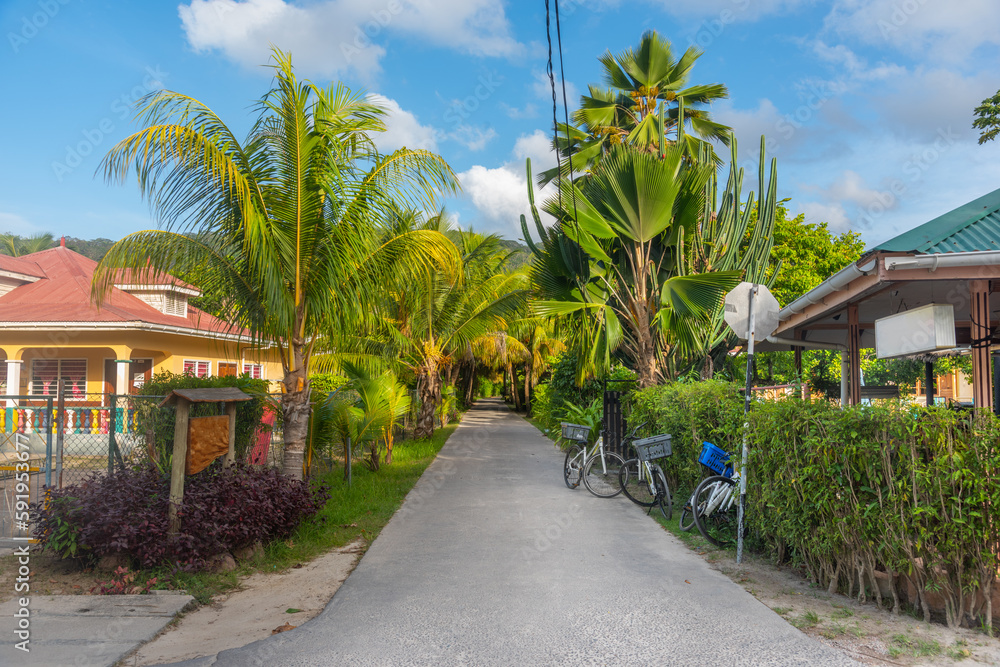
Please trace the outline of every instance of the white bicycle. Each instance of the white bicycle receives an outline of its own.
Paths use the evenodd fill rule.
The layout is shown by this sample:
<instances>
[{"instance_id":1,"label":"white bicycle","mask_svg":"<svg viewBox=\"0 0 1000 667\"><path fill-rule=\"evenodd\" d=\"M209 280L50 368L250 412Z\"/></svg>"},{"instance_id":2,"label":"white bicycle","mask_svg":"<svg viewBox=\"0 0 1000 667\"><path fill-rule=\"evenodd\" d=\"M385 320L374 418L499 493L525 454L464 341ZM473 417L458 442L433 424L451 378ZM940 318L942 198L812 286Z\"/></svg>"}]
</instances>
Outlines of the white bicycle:
<instances>
[{"instance_id":1,"label":"white bicycle","mask_svg":"<svg viewBox=\"0 0 1000 667\"><path fill-rule=\"evenodd\" d=\"M716 475L706 478L698 485L690 501L693 513L694 523L704 538L714 545L721 547L736 542L738 530L737 524L738 520L737 512L739 503L739 471L735 471L731 477Z\"/></svg>"}]
</instances>

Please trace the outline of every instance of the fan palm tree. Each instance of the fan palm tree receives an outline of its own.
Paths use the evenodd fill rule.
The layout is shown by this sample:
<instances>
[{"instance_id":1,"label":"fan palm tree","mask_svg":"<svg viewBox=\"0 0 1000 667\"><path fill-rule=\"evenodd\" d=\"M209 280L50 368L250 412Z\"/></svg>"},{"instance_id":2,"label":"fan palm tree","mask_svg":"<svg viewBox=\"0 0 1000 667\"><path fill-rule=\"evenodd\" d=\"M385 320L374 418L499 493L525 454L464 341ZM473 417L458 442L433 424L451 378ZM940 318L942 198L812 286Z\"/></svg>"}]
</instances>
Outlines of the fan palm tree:
<instances>
[{"instance_id":1,"label":"fan palm tree","mask_svg":"<svg viewBox=\"0 0 1000 667\"><path fill-rule=\"evenodd\" d=\"M564 159L561 173L559 167L540 173L539 184L544 185L560 176L567 177L571 167L577 174L592 170L602 156L615 146L624 144L649 152L663 154L670 143L682 144L690 159L696 159L706 139L728 144L731 128L715 122L704 107L714 101L728 97L727 88L722 84L687 85L693 66L703 52L690 46L679 59L675 59L672 44L653 30L643 34L637 49L628 49L617 55L607 52L599 58L607 88L591 85L587 95L581 96L581 107L571 116L576 127L559 124L555 146ZM709 150L708 157L717 162L715 155Z\"/></svg>"},{"instance_id":2,"label":"fan palm tree","mask_svg":"<svg viewBox=\"0 0 1000 667\"><path fill-rule=\"evenodd\" d=\"M384 110L364 96L338 84L323 88L295 77L290 55L274 50L274 86L258 103L258 117L245 141L238 140L227 124L204 104L180 93L160 91L142 100L139 115L144 128L115 145L101 163L107 181L122 182L134 171L141 195L148 200L162 228L133 234L114 245L98 266L92 293L98 302L107 294L118 269L162 270L183 275L198 269L204 291L226 295L222 314L256 346L276 349L283 367L284 473L301 478L309 415L309 375L312 356L322 333L351 331L374 318L372 306L384 290L408 284L430 272L452 276L460 265L454 245L438 232L421 229L386 235L385 220L398 206L432 208L439 194L458 189L452 169L438 156L427 151L402 149L386 156L377 152L372 136L385 130Z\"/></svg>"},{"instance_id":3,"label":"fan palm tree","mask_svg":"<svg viewBox=\"0 0 1000 667\"><path fill-rule=\"evenodd\" d=\"M543 240L545 250L538 250L532 278L542 298L533 305L538 316L584 315L583 322L596 323L605 355L604 366L609 365L611 352L618 350L628 358L641 388L653 385L664 376L663 359L673 346L689 339L694 322L703 321L716 311L725 293L740 281L741 271L712 271L689 274L683 272L685 239L694 235L702 221L705 188L714 166L686 162L684 147L672 146L662 157L619 145L601 160L601 168L587 180L574 183L562 180L563 196L549 198L544 209L559 220L559 226Z\"/></svg>"}]
</instances>

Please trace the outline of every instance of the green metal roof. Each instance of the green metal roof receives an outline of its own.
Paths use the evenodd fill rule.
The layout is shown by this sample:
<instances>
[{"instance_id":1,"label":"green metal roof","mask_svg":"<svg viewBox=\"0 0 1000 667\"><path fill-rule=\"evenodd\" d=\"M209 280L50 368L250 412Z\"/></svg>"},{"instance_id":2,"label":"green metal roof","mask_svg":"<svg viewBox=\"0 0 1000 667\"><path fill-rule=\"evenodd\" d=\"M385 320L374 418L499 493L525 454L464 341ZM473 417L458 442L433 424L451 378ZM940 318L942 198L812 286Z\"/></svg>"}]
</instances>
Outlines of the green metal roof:
<instances>
[{"instance_id":1,"label":"green metal roof","mask_svg":"<svg viewBox=\"0 0 1000 667\"><path fill-rule=\"evenodd\" d=\"M1000 188L923 224L875 247L870 251L893 251L917 253L943 253L1000 250Z\"/></svg>"}]
</instances>

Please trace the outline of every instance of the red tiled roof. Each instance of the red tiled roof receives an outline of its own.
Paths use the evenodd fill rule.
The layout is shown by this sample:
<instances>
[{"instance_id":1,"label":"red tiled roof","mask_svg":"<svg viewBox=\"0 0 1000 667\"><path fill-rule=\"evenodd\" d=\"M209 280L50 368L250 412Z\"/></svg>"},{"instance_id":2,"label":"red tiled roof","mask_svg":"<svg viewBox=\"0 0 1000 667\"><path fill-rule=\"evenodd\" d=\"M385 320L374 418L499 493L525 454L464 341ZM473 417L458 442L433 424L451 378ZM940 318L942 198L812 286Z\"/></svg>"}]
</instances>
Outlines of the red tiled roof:
<instances>
[{"instance_id":1,"label":"red tiled roof","mask_svg":"<svg viewBox=\"0 0 1000 667\"><path fill-rule=\"evenodd\" d=\"M99 310L91 301L91 284L97 262L64 247L56 247L18 258L3 257L0 261L0 269L15 270L9 260L17 259L20 267L34 266L34 274L42 278L38 281L19 286L0 297L0 322L24 322L139 323L195 329L206 333L241 332L222 321L189 305L186 318L163 313L127 292L113 287ZM175 284L188 287L183 281L174 279L153 284Z\"/></svg>"}]
</instances>

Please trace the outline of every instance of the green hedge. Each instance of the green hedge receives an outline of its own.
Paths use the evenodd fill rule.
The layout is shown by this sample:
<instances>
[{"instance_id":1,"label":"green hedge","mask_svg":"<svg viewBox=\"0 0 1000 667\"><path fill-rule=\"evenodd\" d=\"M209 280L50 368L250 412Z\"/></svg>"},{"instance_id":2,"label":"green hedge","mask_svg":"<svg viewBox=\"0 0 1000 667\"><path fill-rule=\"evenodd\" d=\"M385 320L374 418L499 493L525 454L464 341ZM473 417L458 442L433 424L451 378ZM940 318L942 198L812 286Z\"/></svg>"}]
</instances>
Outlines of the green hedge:
<instances>
[{"instance_id":1,"label":"green hedge","mask_svg":"<svg viewBox=\"0 0 1000 667\"><path fill-rule=\"evenodd\" d=\"M908 581L916 595L914 603L929 620L932 605L943 605L949 625L989 626L993 610L988 606L1000 556L1000 421L988 412L975 417L941 407L930 408L892 404L846 408L827 402L809 402L793 398L755 402L751 415L748 519L754 538L775 550L782 561L789 556L803 564L817 584L864 599L871 594L881 606L880 579L896 611L901 599L897 584ZM676 498L686 497L703 474L696 460L705 439L735 454L742 446L743 398L733 384L711 381L656 386L631 395L631 422L649 421L644 434L670 432L674 453L664 466Z\"/></svg>"},{"instance_id":2,"label":"green hedge","mask_svg":"<svg viewBox=\"0 0 1000 667\"><path fill-rule=\"evenodd\" d=\"M632 394L626 412L630 424L647 423L639 435L670 433L673 455L661 463L675 497L686 499L703 476L703 470L697 461L705 440L733 454L742 449L743 399L735 384L714 380L699 382L679 382L649 388Z\"/></svg>"},{"instance_id":3,"label":"green hedge","mask_svg":"<svg viewBox=\"0 0 1000 667\"><path fill-rule=\"evenodd\" d=\"M876 578L892 582L897 574L908 580L917 594L915 602L929 620L928 593L934 593L945 609L948 626L989 624L991 613L987 606L996 576L1000 539L1000 422L988 412L977 417L940 407L929 409L888 404L841 409L832 404L786 400L756 404L751 418L753 441L750 476L751 522L780 549L792 548L817 583L865 598L867 589L882 603ZM891 589L894 606L898 610L898 590Z\"/></svg>"}]
</instances>

